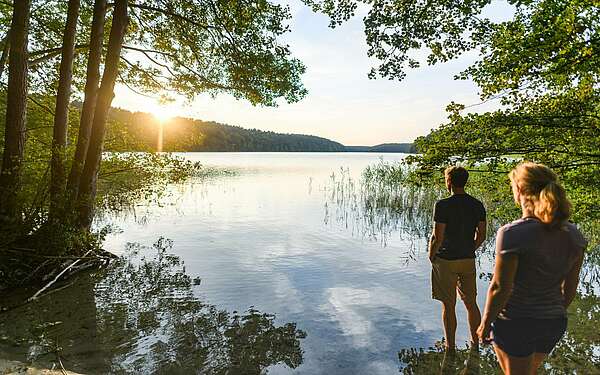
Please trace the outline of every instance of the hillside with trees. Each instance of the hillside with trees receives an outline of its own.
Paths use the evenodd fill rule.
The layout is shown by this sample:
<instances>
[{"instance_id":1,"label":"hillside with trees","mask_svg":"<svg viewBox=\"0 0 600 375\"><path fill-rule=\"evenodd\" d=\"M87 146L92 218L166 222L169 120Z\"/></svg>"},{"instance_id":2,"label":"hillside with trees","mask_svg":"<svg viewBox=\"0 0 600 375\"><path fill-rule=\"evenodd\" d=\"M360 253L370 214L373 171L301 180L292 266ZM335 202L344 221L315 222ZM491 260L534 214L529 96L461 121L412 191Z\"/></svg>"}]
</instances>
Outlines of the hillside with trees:
<instances>
[{"instance_id":1,"label":"hillside with trees","mask_svg":"<svg viewBox=\"0 0 600 375\"><path fill-rule=\"evenodd\" d=\"M172 118L162 123L151 114L142 112L132 112L118 108L112 108L109 114L108 137L111 141L107 146L108 151L124 152L131 151L199 152L389 152L412 153L417 152L413 143L389 143L373 146L346 146L340 143L324 138L311 135L297 134L285 134L255 129L251 129L208 121L179 117Z\"/></svg>"},{"instance_id":2,"label":"hillside with trees","mask_svg":"<svg viewBox=\"0 0 600 375\"><path fill-rule=\"evenodd\" d=\"M161 123L151 114L139 112L131 112L113 107L109 116L111 120L108 130L108 137L115 140L110 151L160 151L196 152L200 151L215 152L334 152L345 151L345 146L340 143L316 136L299 134L284 134L217 123L217 122L177 117ZM162 138L162 146L158 143Z\"/></svg>"},{"instance_id":3,"label":"hillside with trees","mask_svg":"<svg viewBox=\"0 0 600 375\"><path fill-rule=\"evenodd\" d=\"M386 143L373 146L346 146L346 152L369 152L392 153L409 153L413 154L418 152L414 144L415 143Z\"/></svg>"}]
</instances>

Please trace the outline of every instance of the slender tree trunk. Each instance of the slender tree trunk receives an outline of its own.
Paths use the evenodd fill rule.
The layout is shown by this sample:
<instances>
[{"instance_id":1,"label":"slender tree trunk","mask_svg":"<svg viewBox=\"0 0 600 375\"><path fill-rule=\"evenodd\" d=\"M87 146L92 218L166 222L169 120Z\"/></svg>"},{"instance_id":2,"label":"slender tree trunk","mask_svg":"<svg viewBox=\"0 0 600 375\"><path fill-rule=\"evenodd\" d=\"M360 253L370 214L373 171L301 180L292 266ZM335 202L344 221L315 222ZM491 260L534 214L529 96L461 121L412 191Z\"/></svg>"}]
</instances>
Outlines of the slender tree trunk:
<instances>
[{"instance_id":1,"label":"slender tree trunk","mask_svg":"<svg viewBox=\"0 0 600 375\"><path fill-rule=\"evenodd\" d=\"M64 205L62 204L65 198L66 170L65 162L68 128L68 116L70 100L75 43L77 23L79 15L80 0L69 0L68 5L67 16L63 39L62 52L56 101L56 106L54 120L51 167L51 174L49 191L50 193L50 211L49 216L51 220L55 220L63 216L59 211Z\"/></svg>"},{"instance_id":2,"label":"slender tree trunk","mask_svg":"<svg viewBox=\"0 0 600 375\"><path fill-rule=\"evenodd\" d=\"M87 66L86 81L84 92L84 100L81 113L77 144L67 186L68 201L72 202L77 200L81 175L84 166L88 148L96 102L97 93L100 79L100 67L103 41L104 31L104 24L106 12L106 0L95 0L94 7Z\"/></svg>"},{"instance_id":3,"label":"slender tree trunk","mask_svg":"<svg viewBox=\"0 0 600 375\"><path fill-rule=\"evenodd\" d=\"M9 30L4 38L2 42L2 53L0 56L0 78L1 78L4 72L5 67L8 56L9 49L10 43L10 28Z\"/></svg>"},{"instance_id":4,"label":"slender tree trunk","mask_svg":"<svg viewBox=\"0 0 600 375\"><path fill-rule=\"evenodd\" d=\"M98 90L96 107L94 113L91 133L87 155L81 178L79 197L79 223L81 227L89 229L92 221L97 188L97 180L102 154L107 115L114 95L114 88L119 66L121 49L128 22L127 7L128 0L115 0L112 23L108 44L107 55L101 85Z\"/></svg>"},{"instance_id":5,"label":"slender tree trunk","mask_svg":"<svg viewBox=\"0 0 600 375\"><path fill-rule=\"evenodd\" d=\"M13 220L19 220L19 206L17 198L17 194L20 188L22 163L24 152L26 121L27 94L28 88L27 82L28 72L27 64L28 56L28 35L30 12L30 0L21 0L13 2L13 14L10 35L9 71L7 93L5 133L5 146L3 154L2 169L0 173L0 216Z\"/></svg>"}]
</instances>

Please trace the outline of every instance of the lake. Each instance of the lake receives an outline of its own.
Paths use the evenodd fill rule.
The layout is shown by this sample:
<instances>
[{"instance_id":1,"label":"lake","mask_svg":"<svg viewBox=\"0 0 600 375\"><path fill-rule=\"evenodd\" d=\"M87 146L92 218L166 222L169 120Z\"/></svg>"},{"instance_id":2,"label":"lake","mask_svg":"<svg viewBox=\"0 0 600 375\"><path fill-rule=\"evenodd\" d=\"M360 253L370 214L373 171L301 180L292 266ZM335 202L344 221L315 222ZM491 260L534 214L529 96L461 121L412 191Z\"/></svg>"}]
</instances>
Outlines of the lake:
<instances>
[{"instance_id":1,"label":"lake","mask_svg":"<svg viewBox=\"0 0 600 375\"><path fill-rule=\"evenodd\" d=\"M106 270L79 277L65 288L46 298L0 315L0 358L51 362L58 356L67 369L88 373L198 373L353 374L432 373L442 367L443 355L438 349L443 336L440 303L430 298L430 264L426 255L426 226L411 227L412 221L390 220L390 211L374 210L366 217L360 206L360 174L369 165L403 160L403 154L345 153L188 153L179 155L207 166L230 169L233 173L190 181L168 188L166 196L155 202L141 202L131 209L102 215L95 225L112 227L103 248L124 257ZM479 303L483 307L491 264L489 257L480 258ZM468 338L465 310L459 301L457 344L465 349ZM598 340L583 344L597 365ZM470 358L463 352L451 366L461 369ZM478 371L496 373L492 366L487 371L478 356ZM409 372L427 362L428 370ZM430 220L425 210L421 222Z\"/></svg>"}]
</instances>

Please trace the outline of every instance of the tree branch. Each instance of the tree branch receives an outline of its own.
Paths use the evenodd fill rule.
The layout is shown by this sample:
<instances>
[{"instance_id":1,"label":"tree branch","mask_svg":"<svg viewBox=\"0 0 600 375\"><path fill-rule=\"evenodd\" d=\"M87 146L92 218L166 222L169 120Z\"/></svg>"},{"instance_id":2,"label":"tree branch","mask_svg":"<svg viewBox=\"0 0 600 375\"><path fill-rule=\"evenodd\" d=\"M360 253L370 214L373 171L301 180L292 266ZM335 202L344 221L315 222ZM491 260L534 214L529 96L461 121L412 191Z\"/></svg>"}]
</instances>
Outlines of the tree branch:
<instances>
[{"instance_id":1,"label":"tree branch","mask_svg":"<svg viewBox=\"0 0 600 375\"><path fill-rule=\"evenodd\" d=\"M121 55L120 58L122 60L132 68L143 73L147 75L152 82L156 85L160 87L164 86L164 84L156 80L152 75L148 74L141 68L138 65L134 64ZM167 77L162 77L165 78Z\"/></svg>"},{"instance_id":2,"label":"tree branch","mask_svg":"<svg viewBox=\"0 0 600 375\"><path fill-rule=\"evenodd\" d=\"M174 17L180 19L193 25L205 29L217 29L215 26L202 24L188 17L168 10L146 5L129 3L129 6L135 8L151 11Z\"/></svg>"},{"instance_id":3,"label":"tree branch","mask_svg":"<svg viewBox=\"0 0 600 375\"><path fill-rule=\"evenodd\" d=\"M171 69L169 66L156 60L148 54L151 53L160 53L160 51L151 50L147 50L139 48L127 46L123 46L124 49L127 49L135 51L140 52L145 55L147 59L148 59L153 63L157 65L166 69L172 76L176 76L176 75ZM167 54L162 54L171 57L173 57L173 55Z\"/></svg>"},{"instance_id":4,"label":"tree branch","mask_svg":"<svg viewBox=\"0 0 600 375\"><path fill-rule=\"evenodd\" d=\"M176 55L165 52L154 50L143 49L135 47L129 46L123 46L124 49L134 50L142 53L147 52L161 54L167 56L173 60L179 65L184 68L208 86L215 89L229 90L233 90L240 89L233 86L228 86L216 83L211 81L182 62Z\"/></svg>"},{"instance_id":5,"label":"tree branch","mask_svg":"<svg viewBox=\"0 0 600 375\"><path fill-rule=\"evenodd\" d=\"M119 76L118 74L121 83L122 83L131 91L138 95L140 95L149 98L155 99L158 98L151 95L149 95L135 89L128 84L126 80L122 77L121 73L119 73Z\"/></svg>"},{"instance_id":6,"label":"tree branch","mask_svg":"<svg viewBox=\"0 0 600 375\"><path fill-rule=\"evenodd\" d=\"M29 66L34 66L51 59L58 56L62 53L62 47L55 47L57 48L52 48L44 50L34 51L28 54L31 56L41 56L33 60L29 61ZM77 44L75 47L75 53L81 52L89 47L89 44Z\"/></svg>"}]
</instances>

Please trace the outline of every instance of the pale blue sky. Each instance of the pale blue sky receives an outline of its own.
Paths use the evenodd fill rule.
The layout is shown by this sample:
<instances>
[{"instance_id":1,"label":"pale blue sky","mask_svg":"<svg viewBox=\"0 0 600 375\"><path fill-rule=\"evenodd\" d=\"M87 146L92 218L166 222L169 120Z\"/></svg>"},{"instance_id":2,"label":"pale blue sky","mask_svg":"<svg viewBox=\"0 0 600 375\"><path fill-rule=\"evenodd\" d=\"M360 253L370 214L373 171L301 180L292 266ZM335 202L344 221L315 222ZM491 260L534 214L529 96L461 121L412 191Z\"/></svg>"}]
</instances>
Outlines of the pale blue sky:
<instances>
[{"instance_id":1,"label":"pale blue sky","mask_svg":"<svg viewBox=\"0 0 600 375\"><path fill-rule=\"evenodd\" d=\"M369 80L366 75L377 62L368 59L361 14L336 29L328 28L328 17L313 12L297 0L280 0L290 5L294 16L291 22L292 32L286 35L285 40L290 46L294 56L303 61L308 70L302 79L310 94L299 103L289 104L283 102L276 108L255 107L243 101L238 101L228 95L222 95L216 98L201 94L191 105L185 105L182 100L163 108L150 99L135 94L124 87L117 87L113 105L132 110L158 112L220 122L245 127L288 133L298 133L318 135L349 145L373 145L382 143L411 141L418 136L425 134L445 121L445 107L451 100L469 105L479 102L477 87L472 82L454 81L453 76L469 65L477 57L471 54L449 63L409 71L406 79L400 82L385 79ZM502 17L508 14L505 6L496 2L489 11L495 17ZM495 104L491 103L476 107L478 111L492 108Z\"/></svg>"}]
</instances>

